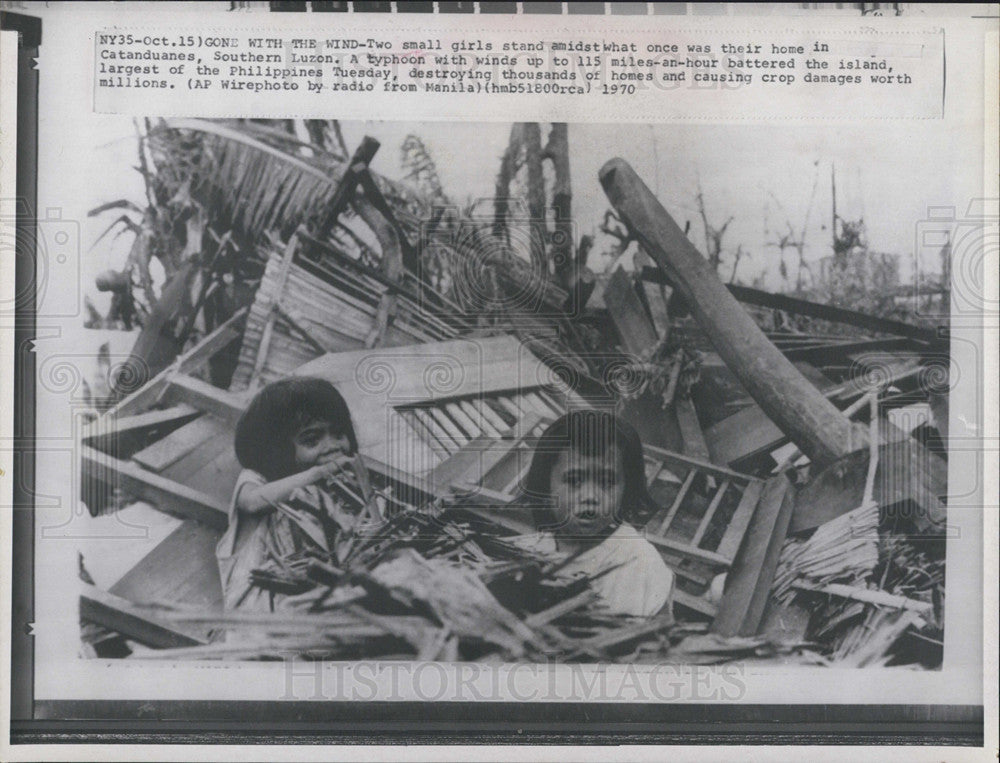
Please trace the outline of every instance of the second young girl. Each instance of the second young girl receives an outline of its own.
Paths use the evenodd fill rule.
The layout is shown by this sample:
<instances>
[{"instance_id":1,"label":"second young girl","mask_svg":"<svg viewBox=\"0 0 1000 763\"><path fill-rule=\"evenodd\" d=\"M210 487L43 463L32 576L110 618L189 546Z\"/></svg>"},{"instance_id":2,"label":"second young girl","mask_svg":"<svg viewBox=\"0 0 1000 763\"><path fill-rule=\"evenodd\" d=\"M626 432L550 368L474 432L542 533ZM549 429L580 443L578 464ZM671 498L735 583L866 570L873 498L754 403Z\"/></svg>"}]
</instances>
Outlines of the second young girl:
<instances>
[{"instance_id":1,"label":"second young girl","mask_svg":"<svg viewBox=\"0 0 1000 763\"><path fill-rule=\"evenodd\" d=\"M229 526L216 548L226 609L274 610L281 600L251 583L251 571L262 566L270 556L280 557L312 544L322 547L327 546L326 518L289 508L283 504L298 491L344 471L357 449L357 441L346 402L330 383L318 378L294 377L266 385L254 398L237 423L234 448L242 469L234 488L229 509Z\"/></svg>"},{"instance_id":2,"label":"second young girl","mask_svg":"<svg viewBox=\"0 0 1000 763\"><path fill-rule=\"evenodd\" d=\"M613 612L642 617L670 611L675 576L652 544L637 530L656 509L647 491L641 440L633 428L620 418L597 410L576 410L561 416L544 431L536 446L523 487L523 501L538 508L539 547L551 546L574 557L562 572L596 577L591 583L606 606Z\"/></svg>"}]
</instances>

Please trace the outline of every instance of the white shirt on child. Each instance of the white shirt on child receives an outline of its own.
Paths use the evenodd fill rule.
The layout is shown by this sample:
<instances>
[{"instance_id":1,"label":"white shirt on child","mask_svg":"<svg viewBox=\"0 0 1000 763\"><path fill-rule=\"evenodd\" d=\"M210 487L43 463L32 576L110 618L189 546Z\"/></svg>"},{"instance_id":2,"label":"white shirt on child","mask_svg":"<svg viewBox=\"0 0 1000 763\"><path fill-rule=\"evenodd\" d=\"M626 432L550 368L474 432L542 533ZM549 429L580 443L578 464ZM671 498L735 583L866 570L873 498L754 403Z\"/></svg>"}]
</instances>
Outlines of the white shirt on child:
<instances>
[{"instance_id":1,"label":"white shirt on child","mask_svg":"<svg viewBox=\"0 0 1000 763\"><path fill-rule=\"evenodd\" d=\"M560 571L566 575L584 574L590 576L615 568L590 583L604 604L614 613L636 616L648 616L671 611L675 575L663 560L657 549L639 531L627 524L621 524L611 535L595 546L583 552ZM548 532L508 539L523 547L529 547L541 552L553 552L556 548L554 536Z\"/></svg>"}]
</instances>

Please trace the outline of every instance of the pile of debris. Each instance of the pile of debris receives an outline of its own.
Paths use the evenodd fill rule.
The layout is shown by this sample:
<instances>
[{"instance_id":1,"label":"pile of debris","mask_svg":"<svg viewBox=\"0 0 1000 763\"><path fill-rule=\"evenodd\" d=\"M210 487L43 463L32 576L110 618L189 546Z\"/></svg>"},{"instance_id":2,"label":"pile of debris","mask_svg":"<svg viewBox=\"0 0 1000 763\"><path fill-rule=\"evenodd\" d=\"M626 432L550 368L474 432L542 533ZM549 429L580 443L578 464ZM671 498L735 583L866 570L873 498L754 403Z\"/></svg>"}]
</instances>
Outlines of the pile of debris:
<instances>
[{"instance_id":1,"label":"pile of debris","mask_svg":"<svg viewBox=\"0 0 1000 763\"><path fill-rule=\"evenodd\" d=\"M635 173L621 159L607 162L599 178L623 234L654 266L596 276L587 266L590 238L572 239L566 126L555 125L543 150L537 125L516 125L503 159L492 214L451 206L417 137L403 144L412 187L379 177L368 168L379 144L368 137L349 153L335 123L307 122L308 142L270 124L176 120L145 124L138 163L149 188L147 209L111 203L136 241L125 269L101 282L118 284L114 308L142 326L130 366L118 372L118 402L83 433L83 495L94 515L120 508L119 491L179 518L177 529L107 591L88 584L80 613L107 648L108 634L119 634L132 654L159 658L276 658L291 652L317 658L387 657L456 660L718 661L760 659L826 664L940 666L943 640L947 366L947 332L724 283ZM294 603L272 614L223 613L213 551L239 467L232 452L232 426L256 388L293 373L320 376L337 385L356 417L362 458L391 518L366 525L335 551L289 556L255 572L255 584ZM603 612L587 580L560 575L564 561L526 550L509 539L534 528L512 508L535 441L544 425L573 407L612 409L636 427L643 439L649 492L661 508L642 529L677 576L673 615L640 620ZM776 330L758 318L770 311L851 327L855 334ZM509 194L523 175L528 209L519 223ZM157 295L148 275L155 256L169 277ZM547 199L542 162L550 159L555 180ZM339 498L365 492L349 484Z\"/></svg>"}]
</instances>

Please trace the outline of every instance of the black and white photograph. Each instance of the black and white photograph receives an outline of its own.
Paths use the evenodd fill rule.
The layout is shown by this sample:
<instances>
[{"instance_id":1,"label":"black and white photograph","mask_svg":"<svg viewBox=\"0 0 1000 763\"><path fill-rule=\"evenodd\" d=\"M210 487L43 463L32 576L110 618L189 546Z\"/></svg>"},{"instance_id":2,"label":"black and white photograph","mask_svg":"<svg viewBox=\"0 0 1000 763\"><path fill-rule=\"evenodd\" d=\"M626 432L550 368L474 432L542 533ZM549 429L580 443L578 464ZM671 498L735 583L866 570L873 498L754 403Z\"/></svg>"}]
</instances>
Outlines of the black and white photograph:
<instances>
[{"instance_id":1,"label":"black and white photograph","mask_svg":"<svg viewBox=\"0 0 1000 763\"><path fill-rule=\"evenodd\" d=\"M73 30L70 7L45 3L40 49L30 48L32 3L4 4L4 29L19 29L17 194L3 191L5 275L17 266L16 294L0 302L14 373L8 459L12 598L7 615L13 712L27 740L54 742L34 721L83 723L68 741L99 742L168 719L177 729L148 729L152 743L215 721L228 744L313 734L324 743L472 743L477 721L503 744L689 744L713 722L765 744L889 744L894 723L928 744L984 745L984 701L995 686L995 542L996 316L996 124L981 108L995 58L951 41L996 39L996 6L982 5L985 20L938 18L935 4L798 4L831 7L829 26L789 15L788 30L726 4L644 4L651 28L577 26L568 3L433 3L426 18L352 28L369 4L398 17L405 3L304 3L301 25L269 3L226 3L203 28L185 11L100 8ZM562 6L564 26L527 27L528 6ZM725 5L719 28L668 17L664 5L683 6L687 18ZM470 6L482 29L439 21L449 5ZM324 6L351 6L343 28L317 22ZM769 740L769 720L818 738ZM34 139L38 172L26 181L20 153ZM90 57L76 74L62 68L77 48ZM516 15L488 19L489 5L516 5ZM583 732L588 703L603 725Z\"/></svg>"},{"instance_id":2,"label":"black and white photograph","mask_svg":"<svg viewBox=\"0 0 1000 763\"><path fill-rule=\"evenodd\" d=\"M150 659L279 659L290 651L315 659L679 661L940 668L945 640L949 364L950 230L940 226L940 246L914 250L914 231L894 224L893 210L958 190L942 156L903 192L889 179L923 152L919 142L860 163L866 136L738 127L663 128L570 124L345 123L335 120L146 120L94 153L114 178L108 155L119 155L122 182L88 212L99 230L85 326L99 344L82 437L81 497L99 537L80 547L82 655ZM121 554L119 532L143 525L156 530ZM131 344L127 360L113 365L101 352ZM811 151L779 151L806 138Z\"/></svg>"}]
</instances>

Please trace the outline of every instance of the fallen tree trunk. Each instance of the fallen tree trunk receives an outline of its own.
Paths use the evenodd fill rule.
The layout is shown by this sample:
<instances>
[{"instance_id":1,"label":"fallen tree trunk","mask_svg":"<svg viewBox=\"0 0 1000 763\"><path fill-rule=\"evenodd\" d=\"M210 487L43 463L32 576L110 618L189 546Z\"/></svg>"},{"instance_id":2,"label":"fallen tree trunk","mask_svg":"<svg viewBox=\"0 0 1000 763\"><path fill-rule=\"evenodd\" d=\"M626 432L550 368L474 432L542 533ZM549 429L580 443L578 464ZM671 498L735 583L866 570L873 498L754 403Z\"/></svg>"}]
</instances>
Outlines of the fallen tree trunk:
<instances>
[{"instance_id":1,"label":"fallen tree trunk","mask_svg":"<svg viewBox=\"0 0 1000 763\"><path fill-rule=\"evenodd\" d=\"M707 334L722 358L765 412L814 463L827 464L866 444L867 433L856 427L819 392L767 338L730 292L628 163L620 159L612 159L600 170L600 180L609 199L621 218L685 299L695 318Z\"/></svg>"}]
</instances>

